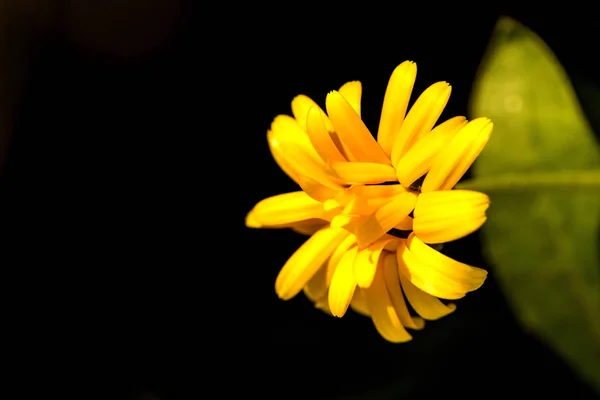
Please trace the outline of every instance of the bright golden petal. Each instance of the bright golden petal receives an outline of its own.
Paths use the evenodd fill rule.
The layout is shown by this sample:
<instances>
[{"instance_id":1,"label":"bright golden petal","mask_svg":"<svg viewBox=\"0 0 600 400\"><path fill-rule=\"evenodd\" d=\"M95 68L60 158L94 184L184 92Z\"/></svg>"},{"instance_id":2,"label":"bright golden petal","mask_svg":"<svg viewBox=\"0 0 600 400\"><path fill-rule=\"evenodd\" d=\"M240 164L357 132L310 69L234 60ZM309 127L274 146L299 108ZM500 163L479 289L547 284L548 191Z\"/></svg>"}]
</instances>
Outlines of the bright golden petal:
<instances>
[{"instance_id":1,"label":"bright golden petal","mask_svg":"<svg viewBox=\"0 0 600 400\"><path fill-rule=\"evenodd\" d=\"M493 124L488 118L477 118L469 123L461 129L449 143L436 157L423 183L421 190L423 192L428 192L436 190L448 190L454 187L475 160L486 145L493 130Z\"/></svg>"},{"instance_id":2,"label":"bright golden petal","mask_svg":"<svg viewBox=\"0 0 600 400\"><path fill-rule=\"evenodd\" d=\"M277 195L267 198L256 204L246 217L246 226L254 228L261 228L276 227L283 225L322 217L324 213L322 204L308 196L305 192L299 191Z\"/></svg>"},{"instance_id":3,"label":"bright golden petal","mask_svg":"<svg viewBox=\"0 0 600 400\"><path fill-rule=\"evenodd\" d=\"M414 285L401 273L398 273L403 290L403 291L408 301L417 314L426 320L436 320L445 316L451 313L456 309L456 305L453 302L446 305L437 298L421 290Z\"/></svg>"},{"instance_id":4,"label":"bright golden petal","mask_svg":"<svg viewBox=\"0 0 600 400\"><path fill-rule=\"evenodd\" d=\"M397 184L395 185L354 185L347 191L362 201L354 201L352 212L359 215L366 216L375 212L390 201L394 197L407 191L402 185Z\"/></svg>"},{"instance_id":5,"label":"bright golden petal","mask_svg":"<svg viewBox=\"0 0 600 400\"><path fill-rule=\"evenodd\" d=\"M341 181L337 180L326 172L325 168L325 164L316 151L311 143L307 133L303 131L293 118L286 116L278 116L275 119L268 134L268 141L275 160L283 160L285 166L293 171L291 175L295 177L298 184L298 177L304 177L327 187L334 189L339 189Z\"/></svg>"},{"instance_id":6,"label":"bright golden petal","mask_svg":"<svg viewBox=\"0 0 600 400\"><path fill-rule=\"evenodd\" d=\"M409 216L405 216L394 228L396 229L405 231L409 231L413 229L413 223L414 219Z\"/></svg>"},{"instance_id":7,"label":"bright golden petal","mask_svg":"<svg viewBox=\"0 0 600 400\"><path fill-rule=\"evenodd\" d=\"M360 81L353 81L345 83L339 90L339 93L345 98L355 111L358 116L362 115L361 114L361 103L362 89L362 85Z\"/></svg>"},{"instance_id":8,"label":"bright golden petal","mask_svg":"<svg viewBox=\"0 0 600 400\"><path fill-rule=\"evenodd\" d=\"M380 238L401 221L413 210L418 195L411 192L406 192L397 196L380 208L373 214L357 225L355 234L357 238L357 242L360 249L364 248Z\"/></svg>"},{"instance_id":9,"label":"bright golden petal","mask_svg":"<svg viewBox=\"0 0 600 400\"><path fill-rule=\"evenodd\" d=\"M407 187L409 186L428 172L436 156L448 143L461 128L466 125L467 121L465 117L460 116L452 118L437 126L428 134L416 142L400 160L396 168L398 181L403 185Z\"/></svg>"},{"instance_id":10,"label":"bright golden petal","mask_svg":"<svg viewBox=\"0 0 600 400\"><path fill-rule=\"evenodd\" d=\"M329 117L340 140L347 145L350 151L359 161L366 162L371 162L391 165L390 160L373 137L360 117L345 98L338 91L332 91L327 95L326 102L326 107Z\"/></svg>"},{"instance_id":11,"label":"bright golden petal","mask_svg":"<svg viewBox=\"0 0 600 400\"><path fill-rule=\"evenodd\" d=\"M387 244L394 239L383 239L377 241L366 248L359 251L354 262L354 273L357 284L360 288L368 288L371 284L374 278L378 263L383 250Z\"/></svg>"},{"instance_id":12,"label":"bright golden petal","mask_svg":"<svg viewBox=\"0 0 600 400\"><path fill-rule=\"evenodd\" d=\"M295 182L298 183L299 181L299 176L298 172L293 169L292 165L288 162L286 158L282 153L281 149L278 145L278 141L273 139L273 133L270 129L267 133L267 139L269 148L273 158L282 171Z\"/></svg>"},{"instance_id":13,"label":"bright golden petal","mask_svg":"<svg viewBox=\"0 0 600 400\"><path fill-rule=\"evenodd\" d=\"M282 299L287 300L292 298L299 293L306 284L314 275L330 256L335 249L349 234L345 231L340 229L324 228L313 235L291 256L280 271L275 283L275 289L278 296Z\"/></svg>"},{"instance_id":14,"label":"bright golden petal","mask_svg":"<svg viewBox=\"0 0 600 400\"><path fill-rule=\"evenodd\" d=\"M392 166L383 164L367 162L333 162L330 166L337 177L338 176L345 184L376 184L396 180L396 171Z\"/></svg>"},{"instance_id":15,"label":"bright golden petal","mask_svg":"<svg viewBox=\"0 0 600 400\"><path fill-rule=\"evenodd\" d=\"M402 185L398 184L391 184L389 185L372 185L368 186L360 185L353 186L350 191L358 196L363 197L370 199L386 198L390 198L403 193L407 191Z\"/></svg>"},{"instance_id":16,"label":"bright golden petal","mask_svg":"<svg viewBox=\"0 0 600 400\"><path fill-rule=\"evenodd\" d=\"M388 157L391 157L392 147L396 136L399 131L404 119L417 73L417 67L415 63L411 61L405 61L398 66L393 72L388 83L384 99L378 132L377 136L377 140L381 147Z\"/></svg>"},{"instance_id":17,"label":"bright golden petal","mask_svg":"<svg viewBox=\"0 0 600 400\"><path fill-rule=\"evenodd\" d=\"M487 275L487 271L458 262L438 252L424 243L412 232L407 239L405 244L399 247L397 253L398 270L417 287L423 291L439 298L452 300L464 297L466 293L478 289L483 283Z\"/></svg>"},{"instance_id":18,"label":"bright golden petal","mask_svg":"<svg viewBox=\"0 0 600 400\"><path fill-rule=\"evenodd\" d=\"M412 337L405 329L397 314L391 299L388 293L385 281L383 268L377 268L376 274L372 284L365 292L368 306L374 325L382 337L387 340L394 343L398 343L410 341Z\"/></svg>"},{"instance_id":19,"label":"bright golden petal","mask_svg":"<svg viewBox=\"0 0 600 400\"><path fill-rule=\"evenodd\" d=\"M307 155L316 160L320 160L320 158L316 152L307 134L305 129L303 129L295 119L287 115L277 115L271 123L270 131L272 131L273 139L290 144L294 144L303 151L307 153Z\"/></svg>"},{"instance_id":20,"label":"bright golden petal","mask_svg":"<svg viewBox=\"0 0 600 400\"><path fill-rule=\"evenodd\" d=\"M324 221L319 219L313 219L309 220L291 224L290 228L298 233L309 236L329 225L328 221Z\"/></svg>"},{"instance_id":21,"label":"bright golden petal","mask_svg":"<svg viewBox=\"0 0 600 400\"><path fill-rule=\"evenodd\" d=\"M329 184L325 185L307 177L298 174L297 180L296 181L302 190L308 195L312 198L319 202L323 203L329 199L334 198L342 189L341 187L334 185Z\"/></svg>"},{"instance_id":22,"label":"bright golden petal","mask_svg":"<svg viewBox=\"0 0 600 400\"><path fill-rule=\"evenodd\" d=\"M357 287L355 290L354 295L352 299L350 304L350 308L357 313L370 318L371 315L369 311L365 293L363 288Z\"/></svg>"},{"instance_id":23,"label":"bright golden petal","mask_svg":"<svg viewBox=\"0 0 600 400\"><path fill-rule=\"evenodd\" d=\"M398 273L398 266L395 254L387 253L383 261L384 275L387 289L392 303L401 322L405 327L417 330L423 329L425 324L424 320L420 317L412 316L410 314L403 295L400 283L400 279Z\"/></svg>"},{"instance_id":24,"label":"bright golden petal","mask_svg":"<svg viewBox=\"0 0 600 400\"><path fill-rule=\"evenodd\" d=\"M327 263L326 270L326 281L327 287L329 287L334 273L342 258L352 247L356 245L356 239L354 235L348 235L337 247L333 252Z\"/></svg>"},{"instance_id":25,"label":"bright golden petal","mask_svg":"<svg viewBox=\"0 0 600 400\"><path fill-rule=\"evenodd\" d=\"M313 107L309 110L307 120L307 133L312 144L319 155L326 163L333 162L343 162L347 161L334 142L330 134L325 125L322 113L319 109Z\"/></svg>"},{"instance_id":26,"label":"bright golden petal","mask_svg":"<svg viewBox=\"0 0 600 400\"><path fill-rule=\"evenodd\" d=\"M480 192L465 190L450 190L423 193L419 195L414 212L414 232L419 239L426 243L443 243L459 239L479 229L486 219L486 211L489 207L490 201L488 196Z\"/></svg>"},{"instance_id":27,"label":"bright golden petal","mask_svg":"<svg viewBox=\"0 0 600 400\"><path fill-rule=\"evenodd\" d=\"M334 273L332 278L328 296L329 308L333 316L341 317L346 313L353 295L356 288L356 282L354 278L353 267L354 260L357 254L357 248L353 247L343 255Z\"/></svg>"},{"instance_id":28,"label":"bright golden petal","mask_svg":"<svg viewBox=\"0 0 600 400\"><path fill-rule=\"evenodd\" d=\"M450 85L446 82L437 82L426 89L415 102L408 113L399 131L394 140L391 155L392 165L397 166L399 162L413 144L415 139L424 133L430 131L437 121L448 101L451 91Z\"/></svg>"},{"instance_id":29,"label":"bright golden petal","mask_svg":"<svg viewBox=\"0 0 600 400\"><path fill-rule=\"evenodd\" d=\"M323 121L328 131L333 131L333 126L327 117L324 111L319 107L317 103L307 96L303 95L298 95L293 99L291 104L292 110L294 117L302 129L306 131L307 127L307 119L308 113L311 108L314 108L320 112L323 118Z\"/></svg>"}]
</instances>

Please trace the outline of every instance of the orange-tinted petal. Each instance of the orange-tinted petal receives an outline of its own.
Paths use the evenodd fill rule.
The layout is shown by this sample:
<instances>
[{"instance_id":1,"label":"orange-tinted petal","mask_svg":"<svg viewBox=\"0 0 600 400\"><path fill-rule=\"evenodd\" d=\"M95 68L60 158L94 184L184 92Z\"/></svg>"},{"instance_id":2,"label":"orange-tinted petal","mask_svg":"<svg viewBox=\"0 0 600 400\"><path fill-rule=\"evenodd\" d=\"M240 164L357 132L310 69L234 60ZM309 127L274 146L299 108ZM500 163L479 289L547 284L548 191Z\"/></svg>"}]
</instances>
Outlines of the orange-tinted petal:
<instances>
[{"instance_id":1,"label":"orange-tinted petal","mask_svg":"<svg viewBox=\"0 0 600 400\"><path fill-rule=\"evenodd\" d=\"M345 98L338 91L331 91L326 98L326 106L329 117L340 140L347 145L351 152L359 161L385 164L390 165L390 160L373 137L360 117Z\"/></svg>"}]
</instances>

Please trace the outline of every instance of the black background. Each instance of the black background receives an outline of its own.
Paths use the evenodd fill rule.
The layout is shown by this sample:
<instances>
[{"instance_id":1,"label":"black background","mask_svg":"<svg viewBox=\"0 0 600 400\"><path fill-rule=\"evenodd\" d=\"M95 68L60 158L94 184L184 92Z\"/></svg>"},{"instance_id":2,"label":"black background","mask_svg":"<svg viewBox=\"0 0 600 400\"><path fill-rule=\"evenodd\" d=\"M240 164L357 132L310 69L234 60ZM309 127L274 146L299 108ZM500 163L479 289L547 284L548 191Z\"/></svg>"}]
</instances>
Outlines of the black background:
<instances>
[{"instance_id":1,"label":"black background","mask_svg":"<svg viewBox=\"0 0 600 400\"><path fill-rule=\"evenodd\" d=\"M429 325L408 344L394 345L382 340L369 320L351 313L338 321L314 309L302 295L286 303L275 296L273 284L280 267L305 238L289 231L254 231L243 226L245 214L262 198L295 189L294 184L279 170L269 154L265 133L275 115L290 112L290 100L301 92L323 104L326 92L358 78L363 84L363 119L375 131L387 80L395 66L409 58L419 65L415 94L440 79L452 83L453 93L442 118L465 114L472 81L498 16L511 15L535 31L551 46L573 80L597 132L591 94L598 84L598 63L585 46L598 40L598 27L584 10L573 16L525 12L517 7L500 10L455 9L452 13L364 5L351 11L348 5L335 9L315 4L264 7L228 5L219 10L187 1L127 2L91 2L79 9L67 0L39 8L34 2L6 7L18 17L10 19L3 83L1 122L7 145L0 179L6 307L18 360L14 370L31 367L30 357L46 378L61 365L78 373L49 381L71 388L85 382L84 398L101 392L116 398L148 399L252 397L265 398L386 399L428 397L551 396L563 393L571 398L597 398L555 354L518 325L496 281L493 268L482 257L477 233L447 246L444 252L462 261L487 268L491 274L483 287L459 302L455 314ZM32 377L23 387L32 389L42 383Z\"/></svg>"}]
</instances>

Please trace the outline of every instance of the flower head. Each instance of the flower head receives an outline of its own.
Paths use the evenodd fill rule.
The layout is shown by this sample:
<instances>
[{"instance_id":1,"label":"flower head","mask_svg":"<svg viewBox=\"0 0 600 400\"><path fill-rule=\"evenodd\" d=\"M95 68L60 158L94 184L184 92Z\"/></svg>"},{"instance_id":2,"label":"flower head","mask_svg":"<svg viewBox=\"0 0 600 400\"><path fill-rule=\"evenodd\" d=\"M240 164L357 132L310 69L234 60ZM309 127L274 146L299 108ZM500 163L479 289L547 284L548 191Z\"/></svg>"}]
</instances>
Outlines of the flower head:
<instances>
[{"instance_id":1,"label":"flower head","mask_svg":"<svg viewBox=\"0 0 600 400\"><path fill-rule=\"evenodd\" d=\"M450 96L451 88L446 82L438 82L427 88L407 111L416 74L416 64L408 61L399 65L392 74L386 91L376 140L361 119L361 83L354 80L327 94L325 111L307 96L300 95L292 100L292 116L279 115L275 118L267 135L270 149L275 160L284 172L299 185L299 191L273 196L258 203L246 217L246 226L257 228L290 228L311 237L286 261L275 282L276 294L286 301L302 291L319 309L341 318L349 308L371 317L379 333L390 342L402 342L412 339L406 329L422 329L426 320L435 320L455 310L454 303L444 304L440 299L455 300L480 287L487 276L486 271L454 260L437 251L435 246L467 236L485 223L489 199L484 193L453 189L487 143L492 131L492 122L484 117L469 121L464 117L454 117L435 126ZM410 315L406 299L418 316Z\"/></svg>"}]
</instances>

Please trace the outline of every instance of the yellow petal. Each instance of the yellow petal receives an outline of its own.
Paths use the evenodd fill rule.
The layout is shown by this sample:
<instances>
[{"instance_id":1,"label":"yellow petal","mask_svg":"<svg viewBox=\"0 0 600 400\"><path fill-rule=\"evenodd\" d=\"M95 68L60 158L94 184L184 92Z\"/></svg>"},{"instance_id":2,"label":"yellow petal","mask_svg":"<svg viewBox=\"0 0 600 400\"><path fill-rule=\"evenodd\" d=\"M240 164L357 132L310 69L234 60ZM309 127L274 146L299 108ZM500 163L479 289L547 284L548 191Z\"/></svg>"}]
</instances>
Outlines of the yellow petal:
<instances>
[{"instance_id":1,"label":"yellow petal","mask_svg":"<svg viewBox=\"0 0 600 400\"><path fill-rule=\"evenodd\" d=\"M291 256L280 271L275 283L275 289L278 296L285 300L290 299L297 295L329 257L335 249L349 234L345 231L340 229L324 228L313 235Z\"/></svg>"},{"instance_id":2,"label":"yellow petal","mask_svg":"<svg viewBox=\"0 0 600 400\"><path fill-rule=\"evenodd\" d=\"M406 192L397 196L380 208L373 214L357 225L354 234L356 235L359 248L364 248L380 238L395 226L414 209L414 205L418 196L411 192Z\"/></svg>"},{"instance_id":3,"label":"yellow petal","mask_svg":"<svg viewBox=\"0 0 600 400\"><path fill-rule=\"evenodd\" d=\"M394 140L391 155L392 165L397 166L400 160L406 153L413 143L415 139L423 133L430 131L437 121L448 101L451 92L451 88L447 82L437 82L426 89L415 102L411 108Z\"/></svg>"},{"instance_id":4,"label":"yellow petal","mask_svg":"<svg viewBox=\"0 0 600 400\"><path fill-rule=\"evenodd\" d=\"M371 285L374 278L378 263L383 250L387 244L394 239L383 239L377 241L366 248L359 251L354 261L354 273L357 284L360 288L367 288Z\"/></svg>"},{"instance_id":5,"label":"yellow petal","mask_svg":"<svg viewBox=\"0 0 600 400\"><path fill-rule=\"evenodd\" d=\"M365 162L333 162L330 166L335 174L337 176L346 184L376 184L396 180L396 171L392 166L384 164Z\"/></svg>"},{"instance_id":6,"label":"yellow petal","mask_svg":"<svg viewBox=\"0 0 600 400\"><path fill-rule=\"evenodd\" d=\"M416 64L411 61L405 61L398 66L393 72L388 83L384 99L378 132L377 136L377 140L381 147L388 157L391 157L392 148L395 138L404 120L414 83L416 78L417 68Z\"/></svg>"},{"instance_id":7,"label":"yellow petal","mask_svg":"<svg viewBox=\"0 0 600 400\"><path fill-rule=\"evenodd\" d=\"M423 193L419 195L415 208L413 229L418 238L426 243L444 243L461 238L479 229L486 219L486 214L490 201L488 196L480 192L465 190L448 190Z\"/></svg>"},{"instance_id":8,"label":"yellow petal","mask_svg":"<svg viewBox=\"0 0 600 400\"><path fill-rule=\"evenodd\" d=\"M389 185L372 185L368 186L360 185L354 186L349 190L359 196L364 197L371 199L382 198L389 198L398 195L407 191L402 185L396 184Z\"/></svg>"},{"instance_id":9,"label":"yellow petal","mask_svg":"<svg viewBox=\"0 0 600 400\"><path fill-rule=\"evenodd\" d=\"M373 137L363 122L360 117L344 97L338 91L332 91L327 95L326 102L326 107L329 117L340 140L347 145L351 152L359 161L379 163L384 164L391 165L390 160Z\"/></svg>"},{"instance_id":10,"label":"yellow petal","mask_svg":"<svg viewBox=\"0 0 600 400\"><path fill-rule=\"evenodd\" d=\"M352 154L348 145L341 140L338 134L334 131L329 133L333 141L340 152L348 161L352 161L354 162L359 161L357 157Z\"/></svg>"},{"instance_id":11,"label":"yellow petal","mask_svg":"<svg viewBox=\"0 0 600 400\"><path fill-rule=\"evenodd\" d=\"M402 292L398 270L398 266L395 254L387 253L383 261L384 275L387 289L392 303L401 322L405 327L417 330L423 329L425 324L422 318L410 315L409 311Z\"/></svg>"},{"instance_id":12,"label":"yellow petal","mask_svg":"<svg viewBox=\"0 0 600 400\"><path fill-rule=\"evenodd\" d=\"M339 90L339 93L344 97L355 111L358 116L362 115L361 114L361 103L362 89L362 85L360 81L353 81L345 83Z\"/></svg>"},{"instance_id":13,"label":"yellow petal","mask_svg":"<svg viewBox=\"0 0 600 400\"><path fill-rule=\"evenodd\" d=\"M284 156L281 150L278 146L278 142L273 140L273 133L269 130L267 133L267 137L269 148L271 152L273 158L282 171L295 182L298 183L299 174L293 168Z\"/></svg>"},{"instance_id":14,"label":"yellow petal","mask_svg":"<svg viewBox=\"0 0 600 400\"><path fill-rule=\"evenodd\" d=\"M308 196L305 192L297 191L278 195L267 198L256 204L246 217L246 226L254 228L264 228L273 227L322 217L324 213L322 204Z\"/></svg>"},{"instance_id":15,"label":"yellow petal","mask_svg":"<svg viewBox=\"0 0 600 400\"><path fill-rule=\"evenodd\" d=\"M317 109L321 114L323 118L323 121L328 131L333 131L333 126L327 117L324 111L312 99L307 96L303 95L298 95L293 99L291 104L293 116L304 131L307 127L307 116L310 109L313 108Z\"/></svg>"},{"instance_id":16,"label":"yellow petal","mask_svg":"<svg viewBox=\"0 0 600 400\"><path fill-rule=\"evenodd\" d=\"M290 228L298 233L305 235L310 236L319 230L327 226L328 222L322 220L316 219L299 222L291 225Z\"/></svg>"},{"instance_id":17,"label":"yellow petal","mask_svg":"<svg viewBox=\"0 0 600 400\"><path fill-rule=\"evenodd\" d=\"M326 281L326 267L327 266L323 265L306 284L303 289L304 293L311 302L315 303L324 298L327 294L328 289Z\"/></svg>"},{"instance_id":18,"label":"yellow petal","mask_svg":"<svg viewBox=\"0 0 600 400\"><path fill-rule=\"evenodd\" d=\"M345 191L350 195L344 195L342 200L342 196L338 195L341 201L347 201L343 204L347 205L354 196L361 201L354 201L352 205L351 213L363 216L367 216L373 213L386 204L394 197L407 191L403 186L398 184L396 185L354 185Z\"/></svg>"},{"instance_id":19,"label":"yellow petal","mask_svg":"<svg viewBox=\"0 0 600 400\"><path fill-rule=\"evenodd\" d=\"M365 293L363 288L357 287L355 290L354 295L352 299L350 304L350 308L354 311L364 316L368 317L372 316L369 311Z\"/></svg>"},{"instance_id":20,"label":"yellow petal","mask_svg":"<svg viewBox=\"0 0 600 400\"><path fill-rule=\"evenodd\" d=\"M446 305L437 298L421 290L415 286L401 273L398 273L402 287L408 301L417 314L426 320L436 320L445 316L451 313L456 309L456 305L453 302Z\"/></svg>"},{"instance_id":21,"label":"yellow petal","mask_svg":"<svg viewBox=\"0 0 600 400\"><path fill-rule=\"evenodd\" d=\"M327 263L326 270L326 281L327 287L329 287L334 273L342 258L352 247L356 245L356 239L354 235L348 235L338 246L333 252Z\"/></svg>"},{"instance_id":22,"label":"yellow petal","mask_svg":"<svg viewBox=\"0 0 600 400\"><path fill-rule=\"evenodd\" d=\"M440 298L452 300L464 297L466 293L478 289L483 283L487 275L485 270L467 265L454 260L440 253L419 240L412 232L407 239L405 245L401 244L397 251L397 259L399 271L417 287L427 293Z\"/></svg>"},{"instance_id":23,"label":"yellow petal","mask_svg":"<svg viewBox=\"0 0 600 400\"><path fill-rule=\"evenodd\" d=\"M341 181L337 180L327 173L325 169L325 164L314 148L306 132L304 132L294 119L288 116L280 115L273 122L270 130L267 135L270 148L273 155L283 169L285 167L292 172L285 171L298 182L298 177L305 177L327 187L334 189L339 189Z\"/></svg>"},{"instance_id":24,"label":"yellow petal","mask_svg":"<svg viewBox=\"0 0 600 400\"><path fill-rule=\"evenodd\" d=\"M346 312L348 308L356 287L356 282L354 278L353 267L353 263L357 253L356 247L353 247L343 255L334 273L332 278L328 296L329 308L333 316L342 317Z\"/></svg>"},{"instance_id":25,"label":"yellow petal","mask_svg":"<svg viewBox=\"0 0 600 400\"><path fill-rule=\"evenodd\" d=\"M414 219L410 216L406 216L393 228L404 231L409 231L413 229L413 223Z\"/></svg>"},{"instance_id":26,"label":"yellow petal","mask_svg":"<svg viewBox=\"0 0 600 400\"><path fill-rule=\"evenodd\" d=\"M427 192L437 190L449 190L456 184L472 164L486 145L493 130L493 124L488 118L477 118L469 123L461 129L442 151L436 157L422 185L421 192Z\"/></svg>"},{"instance_id":27,"label":"yellow petal","mask_svg":"<svg viewBox=\"0 0 600 400\"><path fill-rule=\"evenodd\" d=\"M323 116L321 111L313 107L309 110L307 120L307 133L312 144L317 152L326 163L333 162L345 162L347 161L334 142L324 122Z\"/></svg>"},{"instance_id":28,"label":"yellow petal","mask_svg":"<svg viewBox=\"0 0 600 400\"><path fill-rule=\"evenodd\" d=\"M273 138L279 141L283 141L290 144L294 144L305 152L312 158L318 161L321 160L311 143L305 129L303 129L295 119L287 115L279 115L274 118L271 124L270 130L272 133Z\"/></svg>"},{"instance_id":29,"label":"yellow petal","mask_svg":"<svg viewBox=\"0 0 600 400\"><path fill-rule=\"evenodd\" d=\"M342 189L341 187L332 185L331 186L328 182L327 186L305 176L298 175L296 181L302 190L308 195L315 200L322 203L330 199L335 197Z\"/></svg>"},{"instance_id":30,"label":"yellow petal","mask_svg":"<svg viewBox=\"0 0 600 400\"><path fill-rule=\"evenodd\" d=\"M428 172L436 156L448 143L461 128L466 125L467 121L465 117L460 116L452 118L437 126L428 134L416 142L400 160L396 168L398 181L403 185L407 187L420 178Z\"/></svg>"},{"instance_id":31,"label":"yellow petal","mask_svg":"<svg viewBox=\"0 0 600 400\"><path fill-rule=\"evenodd\" d=\"M370 287L365 291L368 307L375 327L383 338L391 342L397 343L410 341L412 339L411 335L407 332L399 318L389 295L386 286L383 268L377 268L374 280Z\"/></svg>"}]
</instances>

